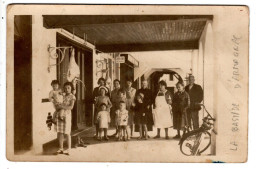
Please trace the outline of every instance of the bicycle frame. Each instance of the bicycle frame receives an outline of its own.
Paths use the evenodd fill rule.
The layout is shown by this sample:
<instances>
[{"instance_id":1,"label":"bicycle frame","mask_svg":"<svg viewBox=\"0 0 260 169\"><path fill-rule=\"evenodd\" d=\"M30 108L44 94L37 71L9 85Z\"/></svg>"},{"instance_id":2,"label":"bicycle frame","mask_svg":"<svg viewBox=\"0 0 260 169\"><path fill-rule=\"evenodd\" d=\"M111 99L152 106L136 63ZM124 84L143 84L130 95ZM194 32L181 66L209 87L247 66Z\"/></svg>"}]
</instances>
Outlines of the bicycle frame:
<instances>
[{"instance_id":1,"label":"bicycle frame","mask_svg":"<svg viewBox=\"0 0 260 169\"><path fill-rule=\"evenodd\" d=\"M202 134L204 133L210 136L211 137L210 133L208 131L213 128L212 127L213 123L209 122L212 120L212 121L216 121L215 120L209 113L206 109L204 105L202 104L199 105L203 106L207 114L208 115L203 118L203 123L200 128L189 132L184 134L179 143L181 150L183 154L188 155L184 153L182 149L183 143L185 140L192 136L193 136L197 137L195 138L193 146L189 143L188 142L185 146L191 149L191 154L189 155L200 155L200 152L201 152L205 151L209 146L211 143L211 139L208 145L203 149L200 151L199 148L200 144L202 140ZM217 134L213 129L212 131L216 134Z\"/></svg>"}]
</instances>

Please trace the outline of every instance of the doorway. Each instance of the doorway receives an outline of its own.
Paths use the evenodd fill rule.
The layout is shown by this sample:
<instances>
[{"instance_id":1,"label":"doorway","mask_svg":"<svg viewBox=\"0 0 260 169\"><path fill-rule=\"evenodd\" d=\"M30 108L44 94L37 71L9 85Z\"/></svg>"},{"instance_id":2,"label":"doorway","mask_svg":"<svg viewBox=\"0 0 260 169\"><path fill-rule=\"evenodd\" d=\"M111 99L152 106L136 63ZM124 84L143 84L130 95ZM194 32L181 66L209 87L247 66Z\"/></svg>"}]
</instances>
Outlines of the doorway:
<instances>
[{"instance_id":1,"label":"doorway","mask_svg":"<svg viewBox=\"0 0 260 169\"><path fill-rule=\"evenodd\" d=\"M87 48L87 47L68 38L58 33L57 34L57 46L61 47L62 46L72 46L75 50L75 60L80 69L80 80L84 83L80 83L77 85L76 94L76 100L75 105L72 111L72 131L74 131L85 127L86 126L91 124L92 106L91 100L92 96L93 82L93 54L92 49ZM63 62L59 65L57 65L57 78L59 81L62 86L67 80L65 75L67 72L71 54L70 51L66 51L65 56ZM59 60L57 60L58 64Z\"/></svg>"}]
</instances>

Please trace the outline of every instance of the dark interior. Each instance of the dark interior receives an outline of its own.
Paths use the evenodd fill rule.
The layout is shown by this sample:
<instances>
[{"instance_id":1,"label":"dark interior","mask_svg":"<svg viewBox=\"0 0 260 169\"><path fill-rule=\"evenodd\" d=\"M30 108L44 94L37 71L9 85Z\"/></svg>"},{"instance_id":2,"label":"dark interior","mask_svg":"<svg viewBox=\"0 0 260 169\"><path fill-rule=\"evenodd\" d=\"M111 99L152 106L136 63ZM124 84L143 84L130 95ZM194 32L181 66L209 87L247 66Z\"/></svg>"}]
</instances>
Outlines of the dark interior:
<instances>
[{"instance_id":1,"label":"dark interior","mask_svg":"<svg viewBox=\"0 0 260 169\"><path fill-rule=\"evenodd\" d=\"M32 17L28 15L14 16L15 31L14 40L15 38L14 45L14 152L25 150L29 150L32 145Z\"/></svg>"}]
</instances>

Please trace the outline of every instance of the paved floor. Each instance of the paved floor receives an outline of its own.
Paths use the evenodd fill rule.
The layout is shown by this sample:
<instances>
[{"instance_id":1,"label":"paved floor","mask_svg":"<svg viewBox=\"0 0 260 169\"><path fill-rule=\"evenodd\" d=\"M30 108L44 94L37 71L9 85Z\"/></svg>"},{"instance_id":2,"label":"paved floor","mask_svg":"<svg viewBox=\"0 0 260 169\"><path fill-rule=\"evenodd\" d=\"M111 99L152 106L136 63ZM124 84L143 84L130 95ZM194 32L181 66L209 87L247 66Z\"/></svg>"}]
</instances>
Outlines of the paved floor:
<instances>
[{"instance_id":1,"label":"paved floor","mask_svg":"<svg viewBox=\"0 0 260 169\"><path fill-rule=\"evenodd\" d=\"M152 138L156 135L156 129L148 134L152 137L147 140L137 140L139 133L135 132L133 138L129 141L118 141L114 138L112 138L108 141L99 141L94 139L93 136L95 131L94 128L89 128L78 135L83 138L84 142L88 144L87 148L80 147L72 148L70 156L62 155L54 155L58 148L58 144L57 142L50 146L44 153L44 155L52 155L56 158L65 160L88 161L119 162L143 162L141 161L149 162L171 162L178 161L178 158L186 158L181 152L178 144L179 140L172 139L176 134L175 130L169 128L169 133L170 139L166 140L164 136L164 131L161 131L161 139L156 139ZM111 135L116 131L114 130L109 130L107 134ZM209 149L204 153L209 155Z\"/></svg>"}]
</instances>

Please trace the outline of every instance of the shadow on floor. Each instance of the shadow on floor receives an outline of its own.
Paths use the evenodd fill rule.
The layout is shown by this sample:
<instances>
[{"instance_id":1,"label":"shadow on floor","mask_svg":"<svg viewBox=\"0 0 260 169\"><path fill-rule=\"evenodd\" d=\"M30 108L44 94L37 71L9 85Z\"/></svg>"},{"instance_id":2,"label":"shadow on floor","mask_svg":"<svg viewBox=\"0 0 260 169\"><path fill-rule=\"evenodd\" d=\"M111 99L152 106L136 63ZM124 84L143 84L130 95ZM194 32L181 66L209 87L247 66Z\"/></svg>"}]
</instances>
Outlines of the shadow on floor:
<instances>
[{"instance_id":1,"label":"shadow on floor","mask_svg":"<svg viewBox=\"0 0 260 169\"><path fill-rule=\"evenodd\" d=\"M95 133L95 128L93 127L90 128L86 129L76 134L72 135L72 149L76 149L77 142L77 138L78 136L82 139L86 146L87 147L83 147L86 148L87 150L88 146L99 144L106 144L120 142L141 142L139 141L146 142L153 141L157 140L161 142L162 141L168 141L166 142L173 141L179 141L170 137L169 141L164 138L166 137L162 137L158 139L154 139L154 133L152 132L148 134L151 134L149 139L148 140L142 139L136 139L139 137L139 133L135 132L133 137L129 140L125 141L117 141L117 139L116 138L111 136L112 135L115 133L115 129L110 129L108 130L109 140L107 141L104 140L100 141L93 137ZM43 155L55 155L55 154L58 149L58 141L57 139L48 144L43 147ZM67 147L66 140L64 143L64 149L68 148Z\"/></svg>"}]
</instances>

